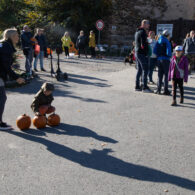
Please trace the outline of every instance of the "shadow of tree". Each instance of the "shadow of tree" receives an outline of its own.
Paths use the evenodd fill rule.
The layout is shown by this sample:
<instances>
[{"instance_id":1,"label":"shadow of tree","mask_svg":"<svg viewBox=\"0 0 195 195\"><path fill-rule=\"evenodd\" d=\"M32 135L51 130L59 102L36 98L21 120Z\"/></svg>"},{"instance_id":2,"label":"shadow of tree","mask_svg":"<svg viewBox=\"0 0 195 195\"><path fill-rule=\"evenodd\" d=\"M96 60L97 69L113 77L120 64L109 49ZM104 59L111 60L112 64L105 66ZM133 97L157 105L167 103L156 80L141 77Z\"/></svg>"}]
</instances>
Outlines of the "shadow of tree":
<instances>
[{"instance_id":1,"label":"shadow of tree","mask_svg":"<svg viewBox=\"0 0 195 195\"><path fill-rule=\"evenodd\" d=\"M154 169L140 165L137 165L132 163L126 162L118 158L109 155L109 153L114 152L110 149L96 150L97 149L90 150L90 153L82 151L79 152L68 147L51 141L41 137L38 137L27 134L21 132L11 131L5 131L8 133L30 141L39 143L45 145L48 151L62 158L64 158L80 165L87 168L96 170L116 175L120 176L134 179L142 181L156 182L161 183L167 183L171 184L190 190L195 191L195 181L190 180L188 179L173 175Z\"/></svg>"}]
</instances>

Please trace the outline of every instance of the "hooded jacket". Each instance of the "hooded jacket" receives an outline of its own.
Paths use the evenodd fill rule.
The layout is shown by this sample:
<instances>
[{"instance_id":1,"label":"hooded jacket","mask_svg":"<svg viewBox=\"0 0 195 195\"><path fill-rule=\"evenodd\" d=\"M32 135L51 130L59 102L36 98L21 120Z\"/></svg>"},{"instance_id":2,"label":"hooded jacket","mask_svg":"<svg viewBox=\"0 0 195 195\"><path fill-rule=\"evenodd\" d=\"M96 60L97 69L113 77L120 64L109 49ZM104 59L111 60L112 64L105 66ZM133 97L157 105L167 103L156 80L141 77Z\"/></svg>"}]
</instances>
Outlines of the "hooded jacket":
<instances>
[{"instance_id":1,"label":"hooded jacket","mask_svg":"<svg viewBox=\"0 0 195 195\"><path fill-rule=\"evenodd\" d=\"M6 40L8 41L2 41L4 42L0 43L0 78L6 81L8 76L15 80L19 78L19 77L11 68L11 67L13 63L13 56L16 51L13 45L11 40Z\"/></svg>"},{"instance_id":2,"label":"hooded jacket","mask_svg":"<svg viewBox=\"0 0 195 195\"><path fill-rule=\"evenodd\" d=\"M165 36L161 35L158 40L155 46L153 51L155 55L156 53L158 60L170 60L170 59L172 55L172 51L171 44L167 38ZM163 55L159 53L159 50L162 48L159 48L163 45L165 45L165 54Z\"/></svg>"},{"instance_id":3,"label":"hooded jacket","mask_svg":"<svg viewBox=\"0 0 195 195\"><path fill-rule=\"evenodd\" d=\"M142 54L146 56L148 55L148 47L147 34L145 30L145 28L144 30L141 26L140 28L138 28L135 34L135 53L138 54Z\"/></svg>"},{"instance_id":4,"label":"hooded jacket","mask_svg":"<svg viewBox=\"0 0 195 195\"><path fill-rule=\"evenodd\" d=\"M71 40L70 36L66 37L67 36L63 36L61 40L62 42L62 47L65 48L63 47L68 47L70 50L70 45L72 41Z\"/></svg>"},{"instance_id":5,"label":"hooded jacket","mask_svg":"<svg viewBox=\"0 0 195 195\"><path fill-rule=\"evenodd\" d=\"M178 65L179 69L183 70L184 74L184 78L181 77L180 73L177 68L176 65L176 56L173 56L171 60L171 61L169 69L169 81L174 78L174 72L176 67L176 78L180 78L184 79L184 82L187 82L188 80L188 60L186 56L182 56L182 57L177 65Z\"/></svg>"},{"instance_id":6,"label":"hooded jacket","mask_svg":"<svg viewBox=\"0 0 195 195\"><path fill-rule=\"evenodd\" d=\"M41 88L39 92L35 95L34 99L31 105L31 107L33 111L33 112L37 113L35 112L39 112L39 110L40 106L47 105L51 105L51 104L54 99L52 94L48 96L47 97L44 93L45 90L52 91L54 90L54 88L53 84L49 83L44 83Z\"/></svg>"}]
</instances>

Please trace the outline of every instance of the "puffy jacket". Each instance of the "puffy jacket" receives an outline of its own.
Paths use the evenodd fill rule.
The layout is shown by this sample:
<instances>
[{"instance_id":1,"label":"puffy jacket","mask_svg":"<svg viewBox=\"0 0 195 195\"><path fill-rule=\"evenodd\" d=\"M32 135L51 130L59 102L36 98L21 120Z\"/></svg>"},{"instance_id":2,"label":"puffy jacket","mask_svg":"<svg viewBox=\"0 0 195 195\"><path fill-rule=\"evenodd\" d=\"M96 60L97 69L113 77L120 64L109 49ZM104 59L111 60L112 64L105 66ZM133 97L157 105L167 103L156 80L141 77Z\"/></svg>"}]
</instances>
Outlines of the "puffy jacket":
<instances>
[{"instance_id":1,"label":"puffy jacket","mask_svg":"<svg viewBox=\"0 0 195 195\"><path fill-rule=\"evenodd\" d=\"M0 78L1 78L5 81L6 81L8 76L13 79L15 80L18 79L19 76L11 69L11 67L13 63L13 56L16 51L11 41L9 40L7 41L3 41L5 42L0 43Z\"/></svg>"},{"instance_id":2,"label":"puffy jacket","mask_svg":"<svg viewBox=\"0 0 195 195\"><path fill-rule=\"evenodd\" d=\"M135 34L135 53L138 54L144 54L146 57L148 54L148 47L147 34L145 30L146 29L144 29L140 27L141 28L138 28Z\"/></svg>"},{"instance_id":3,"label":"puffy jacket","mask_svg":"<svg viewBox=\"0 0 195 195\"><path fill-rule=\"evenodd\" d=\"M158 60L170 60L170 59L172 55L172 51L171 44L168 39L164 36L161 35L158 40L155 46L153 51L155 55L156 53ZM164 44L165 46L165 54L163 55L162 56L159 52L160 47Z\"/></svg>"},{"instance_id":4,"label":"puffy jacket","mask_svg":"<svg viewBox=\"0 0 195 195\"><path fill-rule=\"evenodd\" d=\"M40 47L40 51L45 51L47 45L46 44L46 40L44 35L38 36L40 35L36 35L35 38L38 42L38 44Z\"/></svg>"},{"instance_id":5,"label":"puffy jacket","mask_svg":"<svg viewBox=\"0 0 195 195\"><path fill-rule=\"evenodd\" d=\"M193 40L193 38L189 38L185 40L184 47L185 54L195 54L195 36Z\"/></svg>"},{"instance_id":6,"label":"puffy jacket","mask_svg":"<svg viewBox=\"0 0 195 195\"><path fill-rule=\"evenodd\" d=\"M96 46L96 41L94 33L93 35L90 35L89 38L89 47L91 47L95 48Z\"/></svg>"},{"instance_id":7,"label":"puffy jacket","mask_svg":"<svg viewBox=\"0 0 195 195\"><path fill-rule=\"evenodd\" d=\"M33 38L33 34L30 32L28 32L22 31L21 37L22 49L28 48L32 48L34 43L32 40L31 42L31 38Z\"/></svg>"},{"instance_id":8,"label":"puffy jacket","mask_svg":"<svg viewBox=\"0 0 195 195\"><path fill-rule=\"evenodd\" d=\"M181 78L180 72L178 70L176 66L175 68L176 64L176 56L173 56L170 63L169 72L169 81L174 78L174 72L176 67L176 78ZM180 62L178 64L179 69L183 70L184 72L184 82L187 82L188 80L188 60L186 56L183 56L180 60Z\"/></svg>"},{"instance_id":9,"label":"puffy jacket","mask_svg":"<svg viewBox=\"0 0 195 195\"><path fill-rule=\"evenodd\" d=\"M68 37L64 36L63 36L61 40L62 42L62 46L63 48L66 47L70 48L70 45L72 41L69 35Z\"/></svg>"},{"instance_id":10,"label":"puffy jacket","mask_svg":"<svg viewBox=\"0 0 195 195\"><path fill-rule=\"evenodd\" d=\"M39 112L39 110L40 106L47 105L51 105L51 104L54 99L52 94L48 96L45 95L43 91L43 89L41 89L36 95L34 98L33 103L32 102L31 107L33 111L33 112L37 113L35 112Z\"/></svg>"}]
</instances>

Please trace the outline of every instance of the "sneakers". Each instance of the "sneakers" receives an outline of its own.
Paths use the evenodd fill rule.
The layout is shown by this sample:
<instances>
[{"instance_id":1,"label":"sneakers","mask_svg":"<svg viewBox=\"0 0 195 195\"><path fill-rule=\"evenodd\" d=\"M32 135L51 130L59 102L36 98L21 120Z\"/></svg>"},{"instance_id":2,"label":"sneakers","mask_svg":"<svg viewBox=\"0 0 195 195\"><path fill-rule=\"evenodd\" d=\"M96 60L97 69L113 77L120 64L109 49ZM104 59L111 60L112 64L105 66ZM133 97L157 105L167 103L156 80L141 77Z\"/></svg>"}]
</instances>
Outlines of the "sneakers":
<instances>
[{"instance_id":1,"label":"sneakers","mask_svg":"<svg viewBox=\"0 0 195 195\"><path fill-rule=\"evenodd\" d=\"M135 89L135 91L142 91L142 88L140 86L136 86Z\"/></svg>"},{"instance_id":2,"label":"sneakers","mask_svg":"<svg viewBox=\"0 0 195 195\"><path fill-rule=\"evenodd\" d=\"M154 94L161 95L161 91L159 90L157 90L153 92L156 93Z\"/></svg>"},{"instance_id":3,"label":"sneakers","mask_svg":"<svg viewBox=\"0 0 195 195\"><path fill-rule=\"evenodd\" d=\"M166 90L166 92L165 90L163 94L168 96L172 94L171 93L169 90Z\"/></svg>"},{"instance_id":4,"label":"sneakers","mask_svg":"<svg viewBox=\"0 0 195 195\"><path fill-rule=\"evenodd\" d=\"M173 106L177 106L177 104L176 100L173 100L172 104L170 105Z\"/></svg>"},{"instance_id":5,"label":"sneakers","mask_svg":"<svg viewBox=\"0 0 195 195\"><path fill-rule=\"evenodd\" d=\"M47 71L43 68L41 68L41 71L45 72Z\"/></svg>"},{"instance_id":6,"label":"sneakers","mask_svg":"<svg viewBox=\"0 0 195 195\"><path fill-rule=\"evenodd\" d=\"M150 88L148 87L144 87L142 90L143 93L151 93L152 92Z\"/></svg>"},{"instance_id":7,"label":"sneakers","mask_svg":"<svg viewBox=\"0 0 195 195\"><path fill-rule=\"evenodd\" d=\"M0 125L0 130L11 130L12 128L12 127L3 122L1 122Z\"/></svg>"}]
</instances>

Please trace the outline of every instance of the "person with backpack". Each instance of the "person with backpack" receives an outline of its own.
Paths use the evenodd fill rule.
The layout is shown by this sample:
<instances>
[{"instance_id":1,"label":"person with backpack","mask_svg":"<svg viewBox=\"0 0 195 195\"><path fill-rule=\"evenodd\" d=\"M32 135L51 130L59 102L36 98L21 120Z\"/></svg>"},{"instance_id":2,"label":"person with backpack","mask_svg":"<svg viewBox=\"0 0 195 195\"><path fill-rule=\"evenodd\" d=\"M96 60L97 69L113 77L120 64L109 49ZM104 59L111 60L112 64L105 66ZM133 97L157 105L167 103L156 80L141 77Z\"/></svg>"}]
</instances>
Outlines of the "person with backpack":
<instances>
[{"instance_id":1,"label":"person with backpack","mask_svg":"<svg viewBox=\"0 0 195 195\"><path fill-rule=\"evenodd\" d=\"M158 71L158 80L157 89L155 92L155 94L161 94L162 82L164 76L164 95L170 95L170 91L168 89L168 77L170 62L170 58L172 57L171 44L169 40L170 36L170 34L168 30L164 30L162 34L159 38L154 48L154 55L155 53L157 57Z\"/></svg>"},{"instance_id":2,"label":"person with backpack","mask_svg":"<svg viewBox=\"0 0 195 195\"><path fill-rule=\"evenodd\" d=\"M80 34L77 39L76 44L77 49L78 47L78 55L79 59L82 51L83 51L87 59L87 53L86 49L87 45L87 39L85 35L84 36L84 31L82 30L81 29Z\"/></svg>"},{"instance_id":3,"label":"person with backpack","mask_svg":"<svg viewBox=\"0 0 195 195\"><path fill-rule=\"evenodd\" d=\"M135 52L137 69L136 82L135 90L138 91L142 91L148 93L146 92L151 92L147 84L148 68L148 59L149 47L147 39L147 31L149 30L150 24L148 20L143 20L140 27L137 30L135 34ZM143 86L140 86L140 79L142 75Z\"/></svg>"},{"instance_id":4,"label":"person with backpack","mask_svg":"<svg viewBox=\"0 0 195 195\"><path fill-rule=\"evenodd\" d=\"M184 90L183 85L184 81L186 84L188 80L188 60L186 56L184 55L183 54L183 47L181 46L177 46L175 49L176 55L172 57L169 70L169 81L173 80L172 81L173 101L171 105L172 106L176 106L177 104L176 98L177 86L179 86L180 92L180 102L181 104L184 103Z\"/></svg>"}]
</instances>

